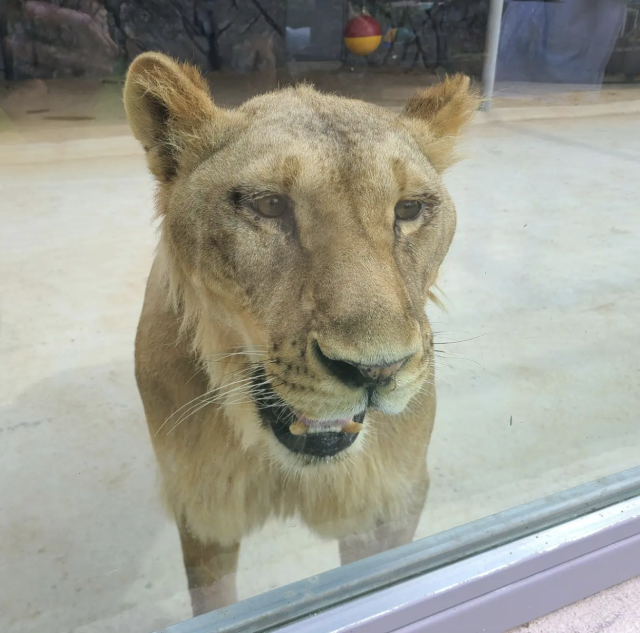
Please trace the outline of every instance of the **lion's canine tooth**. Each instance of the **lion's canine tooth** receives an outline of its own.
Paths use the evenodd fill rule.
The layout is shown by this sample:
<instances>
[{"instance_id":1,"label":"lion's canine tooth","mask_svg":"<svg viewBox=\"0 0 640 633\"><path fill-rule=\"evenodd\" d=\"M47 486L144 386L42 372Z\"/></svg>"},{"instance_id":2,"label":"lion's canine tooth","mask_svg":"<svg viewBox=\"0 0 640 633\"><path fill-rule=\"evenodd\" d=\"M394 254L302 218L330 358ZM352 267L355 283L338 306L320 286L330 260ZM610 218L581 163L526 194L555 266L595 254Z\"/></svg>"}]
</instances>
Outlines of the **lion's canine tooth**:
<instances>
[{"instance_id":1,"label":"lion's canine tooth","mask_svg":"<svg viewBox=\"0 0 640 633\"><path fill-rule=\"evenodd\" d=\"M308 432L308 428L301 420L297 420L289 426L289 430L292 435L303 435Z\"/></svg>"},{"instance_id":2,"label":"lion's canine tooth","mask_svg":"<svg viewBox=\"0 0 640 633\"><path fill-rule=\"evenodd\" d=\"M352 421L345 425L342 430L347 433L359 433L363 428L365 426L361 423L356 422L352 420Z\"/></svg>"}]
</instances>

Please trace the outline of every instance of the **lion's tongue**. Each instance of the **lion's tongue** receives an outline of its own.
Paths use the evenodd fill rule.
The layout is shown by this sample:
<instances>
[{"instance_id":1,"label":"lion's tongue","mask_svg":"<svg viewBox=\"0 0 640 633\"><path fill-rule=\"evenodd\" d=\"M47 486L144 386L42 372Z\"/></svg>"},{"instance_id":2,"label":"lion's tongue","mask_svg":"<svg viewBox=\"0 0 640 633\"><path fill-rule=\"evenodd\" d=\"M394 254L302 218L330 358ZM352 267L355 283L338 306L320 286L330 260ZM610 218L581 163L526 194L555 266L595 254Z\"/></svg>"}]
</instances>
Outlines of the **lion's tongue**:
<instances>
[{"instance_id":1,"label":"lion's tongue","mask_svg":"<svg viewBox=\"0 0 640 633\"><path fill-rule=\"evenodd\" d=\"M341 432L354 433L358 433L364 426L360 423L356 422L351 419L323 420L310 419L304 416L299 416L295 422L289 426L290 432L295 435L303 435L312 430L317 431L339 428Z\"/></svg>"}]
</instances>

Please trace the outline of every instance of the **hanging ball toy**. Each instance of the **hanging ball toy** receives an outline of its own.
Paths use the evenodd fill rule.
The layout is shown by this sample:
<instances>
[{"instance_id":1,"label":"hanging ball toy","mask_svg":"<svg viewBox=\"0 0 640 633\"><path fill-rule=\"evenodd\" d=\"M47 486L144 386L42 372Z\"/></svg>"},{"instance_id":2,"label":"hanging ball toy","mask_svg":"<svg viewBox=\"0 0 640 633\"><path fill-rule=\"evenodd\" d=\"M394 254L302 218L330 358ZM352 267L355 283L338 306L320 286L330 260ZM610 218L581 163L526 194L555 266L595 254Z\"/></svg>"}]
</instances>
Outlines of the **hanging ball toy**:
<instances>
[{"instance_id":1,"label":"hanging ball toy","mask_svg":"<svg viewBox=\"0 0 640 633\"><path fill-rule=\"evenodd\" d=\"M354 54L364 56L374 52L380 44L382 39L382 32L380 24L370 15L364 13L352 19L347 23L344 34L344 39L346 47Z\"/></svg>"}]
</instances>

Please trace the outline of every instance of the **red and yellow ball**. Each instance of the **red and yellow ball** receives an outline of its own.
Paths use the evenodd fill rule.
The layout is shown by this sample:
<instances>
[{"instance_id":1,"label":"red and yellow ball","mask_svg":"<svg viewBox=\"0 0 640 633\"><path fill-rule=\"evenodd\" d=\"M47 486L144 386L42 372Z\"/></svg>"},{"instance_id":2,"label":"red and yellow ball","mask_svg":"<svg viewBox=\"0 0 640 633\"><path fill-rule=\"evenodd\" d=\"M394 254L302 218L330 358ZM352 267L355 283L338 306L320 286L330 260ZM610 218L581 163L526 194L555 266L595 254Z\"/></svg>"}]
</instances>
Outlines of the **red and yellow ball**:
<instances>
[{"instance_id":1,"label":"red and yellow ball","mask_svg":"<svg viewBox=\"0 0 640 633\"><path fill-rule=\"evenodd\" d=\"M354 54L363 56L374 52L380 44L382 39L382 32L380 24L371 16L366 14L362 14L348 21L345 29L344 36L345 46Z\"/></svg>"}]
</instances>

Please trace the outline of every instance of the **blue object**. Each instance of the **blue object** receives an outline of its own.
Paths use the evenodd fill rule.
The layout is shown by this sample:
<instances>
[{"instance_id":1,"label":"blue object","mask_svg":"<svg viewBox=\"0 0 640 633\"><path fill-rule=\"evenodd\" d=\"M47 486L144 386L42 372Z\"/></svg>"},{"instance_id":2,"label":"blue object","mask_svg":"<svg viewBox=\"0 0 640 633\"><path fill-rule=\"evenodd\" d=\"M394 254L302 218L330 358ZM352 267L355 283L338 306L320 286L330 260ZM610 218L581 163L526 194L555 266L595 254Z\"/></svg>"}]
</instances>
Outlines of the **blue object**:
<instances>
[{"instance_id":1,"label":"blue object","mask_svg":"<svg viewBox=\"0 0 640 633\"><path fill-rule=\"evenodd\" d=\"M627 0L566 0L557 3L507 0L508 4L503 17L496 75L498 80L524 81L558 83L597 84L602 82L605 68L622 28L625 19Z\"/></svg>"}]
</instances>

